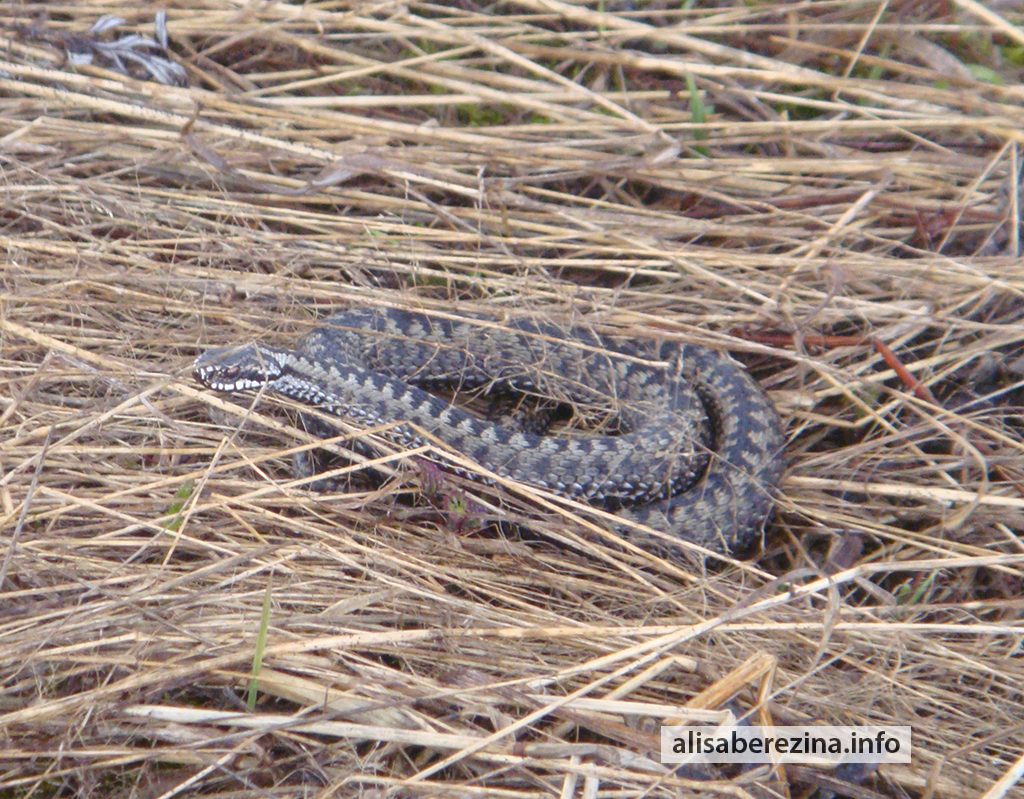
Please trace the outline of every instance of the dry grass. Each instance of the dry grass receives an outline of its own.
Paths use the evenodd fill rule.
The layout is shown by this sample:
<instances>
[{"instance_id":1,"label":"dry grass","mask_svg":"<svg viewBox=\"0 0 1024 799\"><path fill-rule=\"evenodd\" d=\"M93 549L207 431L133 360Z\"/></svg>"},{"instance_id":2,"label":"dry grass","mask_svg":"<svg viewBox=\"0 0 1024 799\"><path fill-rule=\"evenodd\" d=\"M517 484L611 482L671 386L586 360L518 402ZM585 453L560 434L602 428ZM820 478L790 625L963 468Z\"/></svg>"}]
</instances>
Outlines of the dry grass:
<instances>
[{"instance_id":1,"label":"dry grass","mask_svg":"<svg viewBox=\"0 0 1024 799\"><path fill-rule=\"evenodd\" d=\"M411 796L809 796L822 772L793 769L694 783L661 769L651 748L663 720L754 711L763 721L914 724L914 763L883 768L849 796L1009 796L1022 762L1022 439L1019 413L1024 275L1020 259L1021 29L976 3L803 3L654 11L641 4L528 0L495 7L382 3L248 4L209 0L169 9L171 45L193 88L170 87L64 61L62 44L108 12L151 34L151 6L87 3L6 6L0 37L0 239L3 245L0 382L0 797ZM328 498L290 483L290 452L310 444L283 403L235 404L196 389L187 367L204 347L253 339L290 343L330 307L382 304L588 322L610 333L681 336L736 351L773 395L789 426L791 467L779 516L757 561L680 565L621 549L597 519L507 485L491 491L447 479L432 503L417 488L424 475L399 457L394 481ZM939 403L919 400L869 343L821 342L839 333L884 342ZM255 713L244 706L266 598L270 612Z\"/></svg>"}]
</instances>

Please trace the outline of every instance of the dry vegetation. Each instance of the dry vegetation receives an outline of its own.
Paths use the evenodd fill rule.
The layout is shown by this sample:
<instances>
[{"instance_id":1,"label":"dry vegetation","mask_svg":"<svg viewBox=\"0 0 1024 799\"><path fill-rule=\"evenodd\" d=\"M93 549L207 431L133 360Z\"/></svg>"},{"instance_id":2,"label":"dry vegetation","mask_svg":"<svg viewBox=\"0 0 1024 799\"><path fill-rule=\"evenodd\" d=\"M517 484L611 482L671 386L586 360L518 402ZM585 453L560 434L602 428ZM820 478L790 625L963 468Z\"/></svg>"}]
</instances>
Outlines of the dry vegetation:
<instances>
[{"instance_id":1,"label":"dry vegetation","mask_svg":"<svg viewBox=\"0 0 1024 799\"><path fill-rule=\"evenodd\" d=\"M127 32L153 35L154 7L128 3L5 4L0 71L0 276L0 797L340 797L346 795L831 797L823 770L728 772L696 782L658 766L654 734L667 719L722 718L729 711L776 723L913 724L914 763L830 777L844 797L1011 796L1023 761L1021 377L1024 373L1020 205L1024 40L1013 5L959 2L694 3L520 1L500 4L179 1L169 5L170 60L186 68L190 86L162 85L136 60L123 75L108 53ZM742 561L669 562L620 547L599 518L512 486L489 489L427 474L410 459L393 458L394 479L326 497L291 483L291 454L310 445L287 402L216 398L191 382L188 365L205 347L253 339L288 344L330 309L365 303L579 321L620 336L677 336L734 351L772 394L788 424L791 468L765 546ZM128 20L120 30L86 34L104 13ZM261 664L254 711L245 707L254 660ZM874 344L885 344L908 371L901 377Z\"/></svg>"}]
</instances>

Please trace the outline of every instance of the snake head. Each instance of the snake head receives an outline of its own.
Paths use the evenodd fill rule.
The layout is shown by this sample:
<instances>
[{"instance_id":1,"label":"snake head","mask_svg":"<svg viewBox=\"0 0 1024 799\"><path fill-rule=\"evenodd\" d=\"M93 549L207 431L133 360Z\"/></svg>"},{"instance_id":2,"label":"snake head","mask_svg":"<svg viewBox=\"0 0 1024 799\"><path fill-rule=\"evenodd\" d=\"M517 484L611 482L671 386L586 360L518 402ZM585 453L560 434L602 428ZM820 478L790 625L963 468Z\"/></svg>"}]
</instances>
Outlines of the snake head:
<instances>
[{"instance_id":1,"label":"snake head","mask_svg":"<svg viewBox=\"0 0 1024 799\"><path fill-rule=\"evenodd\" d=\"M284 366L289 352L255 344L237 346L210 350L202 354L193 364L192 375L197 381L208 388L221 392L230 392L259 389L280 378L284 372Z\"/></svg>"}]
</instances>

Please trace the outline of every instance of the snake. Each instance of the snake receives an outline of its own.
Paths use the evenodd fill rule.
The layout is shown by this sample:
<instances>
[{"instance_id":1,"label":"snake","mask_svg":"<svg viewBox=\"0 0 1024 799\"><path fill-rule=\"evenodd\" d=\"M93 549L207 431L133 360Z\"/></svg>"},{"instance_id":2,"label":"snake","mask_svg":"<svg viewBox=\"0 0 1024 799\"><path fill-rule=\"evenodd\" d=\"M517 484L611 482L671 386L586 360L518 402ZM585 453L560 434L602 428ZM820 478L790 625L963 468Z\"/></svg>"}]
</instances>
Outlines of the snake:
<instances>
[{"instance_id":1,"label":"snake","mask_svg":"<svg viewBox=\"0 0 1024 799\"><path fill-rule=\"evenodd\" d=\"M617 344L581 325L570 327L526 320L496 322L476 316L424 313L393 308L351 309L329 316L288 349L255 343L206 350L195 362L192 375L202 385L217 392L270 392L363 427L380 427L390 441L409 448L441 444L482 467L478 472L457 468L440 458L444 467L489 483L488 473L609 510L625 521L620 527L632 539L663 553L667 541L686 541L722 555L746 548L761 534L772 513L784 469L784 434L781 419L770 399L743 367L728 355L700 344L671 341L633 341ZM491 396L538 397L580 410L580 415L599 420L588 436L565 428L553 433L542 424L482 418L433 393L443 387ZM638 524L668 535L650 536Z\"/></svg>"}]
</instances>

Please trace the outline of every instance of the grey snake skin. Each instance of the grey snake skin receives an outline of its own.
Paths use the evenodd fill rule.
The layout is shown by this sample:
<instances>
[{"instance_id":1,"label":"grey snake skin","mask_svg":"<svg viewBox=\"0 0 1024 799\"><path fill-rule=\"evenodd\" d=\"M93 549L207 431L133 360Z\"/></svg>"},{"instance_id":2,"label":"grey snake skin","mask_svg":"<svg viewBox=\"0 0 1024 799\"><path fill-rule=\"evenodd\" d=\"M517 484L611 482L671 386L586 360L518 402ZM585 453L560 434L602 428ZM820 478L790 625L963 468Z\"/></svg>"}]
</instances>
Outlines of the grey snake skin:
<instances>
[{"instance_id":1,"label":"grey snake skin","mask_svg":"<svg viewBox=\"0 0 1024 799\"><path fill-rule=\"evenodd\" d=\"M425 444L414 425L496 474L607 508L620 516L721 553L744 547L759 535L770 514L783 469L784 432L775 408L752 378L729 356L695 344L645 343L616 346L586 330L526 322L498 325L471 317L443 318L398 310L351 310L331 316L289 350L253 344L207 351L196 360L192 374L203 385L220 393L264 389L365 426L402 422L389 436L407 447ZM443 385L460 390L535 395L614 415L614 435L554 436L485 421L424 390ZM640 542L664 551L664 540Z\"/></svg>"}]
</instances>

